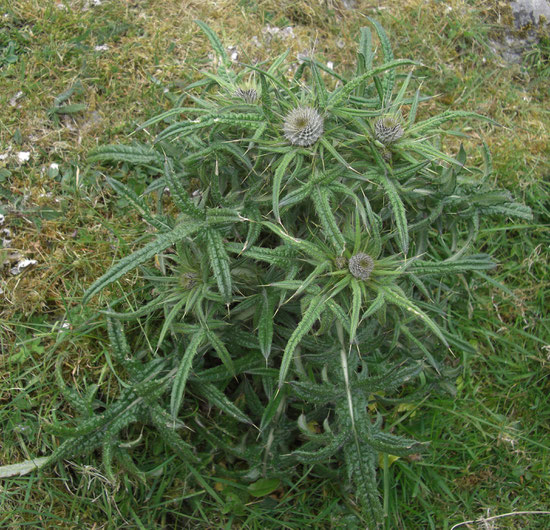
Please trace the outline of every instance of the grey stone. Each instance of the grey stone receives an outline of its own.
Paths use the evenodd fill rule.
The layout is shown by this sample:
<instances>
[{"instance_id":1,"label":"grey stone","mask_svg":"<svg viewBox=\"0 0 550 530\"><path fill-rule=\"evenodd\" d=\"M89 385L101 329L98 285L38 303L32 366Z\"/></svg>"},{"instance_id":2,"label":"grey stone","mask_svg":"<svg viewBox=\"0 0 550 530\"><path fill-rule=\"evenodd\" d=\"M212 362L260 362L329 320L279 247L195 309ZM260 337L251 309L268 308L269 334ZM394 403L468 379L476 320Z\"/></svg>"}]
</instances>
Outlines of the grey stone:
<instances>
[{"instance_id":1,"label":"grey stone","mask_svg":"<svg viewBox=\"0 0 550 530\"><path fill-rule=\"evenodd\" d=\"M547 0L513 0L510 4L514 20L513 27L505 28L502 37L498 40L491 40L490 43L493 51L502 57L506 62L519 64L523 62L523 54L539 42L539 31L548 31L550 28L550 2Z\"/></svg>"},{"instance_id":2,"label":"grey stone","mask_svg":"<svg viewBox=\"0 0 550 530\"><path fill-rule=\"evenodd\" d=\"M344 8L349 9L355 9L356 7L356 0L341 0Z\"/></svg>"},{"instance_id":3,"label":"grey stone","mask_svg":"<svg viewBox=\"0 0 550 530\"><path fill-rule=\"evenodd\" d=\"M515 0L510 4L514 17L514 24L517 29L521 29L529 25L536 26L543 24L547 26L550 22L550 3L546 0Z\"/></svg>"}]
</instances>

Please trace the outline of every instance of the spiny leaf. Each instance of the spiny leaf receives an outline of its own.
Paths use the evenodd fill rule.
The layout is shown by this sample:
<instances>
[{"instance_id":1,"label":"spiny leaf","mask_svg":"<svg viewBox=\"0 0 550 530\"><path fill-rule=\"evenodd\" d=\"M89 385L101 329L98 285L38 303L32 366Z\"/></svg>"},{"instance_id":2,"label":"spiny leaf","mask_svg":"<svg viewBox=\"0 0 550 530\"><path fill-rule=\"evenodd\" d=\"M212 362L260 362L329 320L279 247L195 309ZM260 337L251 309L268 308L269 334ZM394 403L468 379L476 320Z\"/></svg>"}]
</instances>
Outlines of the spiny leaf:
<instances>
[{"instance_id":1,"label":"spiny leaf","mask_svg":"<svg viewBox=\"0 0 550 530\"><path fill-rule=\"evenodd\" d=\"M423 446L422 444L414 440L381 432L377 432L367 438L366 442L373 447L376 451L392 454L398 456L405 456L412 453L418 452Z\"/></svg>"},{"instance_id":2,"label":"spiny leaf","mask_svg":"<svg viewBox=\"0 0 550 530\"><path fill-rule=\"evenodd\" d=\"M355 89L363 84L366 80L375 75L401 66L418 64L417 62L410 60L394 60L372 69L357 77L352 80L339 89L333 92L330 97L328 102L327 109L328 110L337 106L345 100L348 96L352 94Z\"/></svg>"},{"instance_id":3,"label":"spiny leaf","mask_svg":"<svg viewBox=\"0 0 550 530\"><path fill-rule=\"evenodd\" d=\"M176 176L174 171L173 164L167 157L164 164L164 174L172 196L177 205L182 213L186 214L197 220L203 220L205 217L205 212L196 206L190 197L183 185L180 177Z\"/></svg>"},{"instance_id":4,"label":"spiny leaf","mask_svg":"<svg viewBox=\"0 0 550 530\"><path fill-rule=\"evenodd\" d=\"M210 265L217 283L219 291L225 301L230 302L232 295L232 282L230 270L230 262L229 257L225 249L222 237L219 231L214 229L208 228L206 231L206 242Z\"/></svg>"},{"instance_id":5,"label":"spiny leaf","mask_svg":"<svg viewBox=\"0 0 550 530\"><path fill-rule=\"evenodd\" d=\"M395 390L408 381L418 376L422 370L422 362L410 362L387 370L384 374L375 376L369 376L365 379L353 383L354 388L362 388L366 393L389 392Z\"/></svg>"},{"instance_id":6,"label":"spiny leaf","mask_svg":"<svg viewBox=\"0 0 550 530\"><path fill-rule=\"evenodd\" d=\"M324 308L324 304L325 296L317 295L312 299L308 308L303 315L302 319L292 334L287 343L282 358L279 376L279 387L283 386L286 380L286 377L290 368L290 364L294 353L303 336L308 333L313 325L320 315Z\"/></svg>"},{"instance_id":7,"label":"spiny leaf","mask_svg":"<svg viewBox=\"0 0 550 530\"><path fill-rule=\"evenodd\" d=\"M496 265L492 260L490 256L486 254L472 255L466 258L458 259L451 259L439 262L430 262L419 260L415 261L412 266L410 272L417 274L442 275L447 274L458 274L476 270L486 270L494 268Z\"/></svg>"},{"instance_id":8,"label":"spiny leaf","mask_svg":"<svg viewBox=\"0 0 550 530\"><path fill-rule=\"evenodd\" d=\"M355 338L355 334L356 334L359 323L361 304L362 306L362 295L360 286L357 280L354 277L351 281L352 293L352 308L350 322L350 333L349 337L350 344Z\"/></svg>"},{"instance_id":9,"label":"spiny leaf","mask_svg":"<svg viewBox=\"0 0 550 530\"><path fill-rule=\"evenodd\" d=\"M361 76L367 71L372 70L373 59L372 44L372 35L371 30L367 27L362 27L360 30L359 46L357 56L357 61L356 76ZM358 96L364 97L364 87L358 87L363 89L359 91Z\"/></svg>"},{"instance_id":10,"label":"spiny leaf","mask_svg":"<svg viewBox=\"0 0 550 530\"><path fill-rule=\"evenodd\" d=\"M273 178L272 191L272 203L273 213L277 221L280 222L279 205L279 198L280 190L283 178L287 169L289 165L296 155L296 151L290 151L284 155L278 166L276 170Z\"/></svg>"},{"instance_id":11,"label":"spiny leaf","mask_svg":"<svg viewBox=\"0 0 550 530\"><path fill-rule=\"evenodd\" d=\"M208 403L213 405L240 422L248 424L253 424L252 420L233 403L227 398L223 392L222 392L212 384L194 383L193 386L193 390L204 397Z\"/></svg>"},{"instance_id":12,"label":"spiny leaf","mask_svg":"<svg viewBox=\"0 0 550 530\"><path fill-rule=\"evenodd\" d=\"M379 38L382 49L385 63L391 63L394 59L391 44L384 30L379 22L372 18L367 17L369 21L373 24ZM390 100L394 85L395 79L395 69L390 69L385 74L383 80L383 102L385 103Z\"/></svg>"},{"instance_id":13,"label":"spiny leaf","mask_svg":"<svg viewBox=\"0 0 550 530\"><path fill-rule=\"evenodd\" d=\"M263 432L271 423L275 417L284 400L286 396L286 390L283 388L276 391L269 401L264 410L261 420L260 427L260 431Z\"/></svg>"},{"instance_id":14,"label":"spiny leaf","mask_svg":"<svg viewBox=\"0 0 550 530\"><path fill-rule=\"evenodd\" d=\"M185 390L186 383L190 373L193 361L205 336L205 332L201 330L192 335L190 342L185 350L174 378L171 395L170 406L171 415L174 420L177 416L182 403Z\"/></svg>"},{"instance_id":15,"label":"spiny leaf","mask_svg":"<svg viewBox=\"0 0 550 530\"><path fill-rule=\"evenodd\" d=\"M231 356L226 347L217 334L210 329L206 329L205 332L208 340L215 350L223 364L226 368L230 376L234 376L236 374L234 365Z\"/></svg>"},{"instance_id":16,"label":"spiny leaf","mask_svg":"<svg viewBox=\"0 0 550 530\"><path fill-rule=\"evenodd\" d=\"M437 116L429 118L414 125L407 130L407 134L413 136L421 134L426 131L437 128L445 122L459 118L474 118L489 122L496 124L492 119L474 112L466 111L454 111L448 110Z\"/></svg>"},{"instance_id":17,"label":"spiny leaf","mask_svg":"<svg viewBox=\"0 0 550 530\"><path fill-rule=\"evenodd\" d=\"M118 194L129 202L140 214L146 222L160 230L165 230L170 227L152 215L145 201L132 190L117 180L106 177L106 179L109 184Z\"/></svg>"},{"instance_id":18,"label":"spiny leaf","mask_svg":"<svg viewBox=\"0 0 550 530\"><path fill-rule=\"evenodd\" d=\"M434 333L442 341L444 345L448 347L448 343L444 335L439 327L431 318L403 294L397 286L390 287L380 286L379 288L383 293L386 300L391 302L408 311L422 320Z\"/></svg>"},{"instance_id":19,"label":"spiny leaf","mask_svg":"<svg viewBox=\"0 0 550 530\"><path fill-rule=\"evenodd\" d=\"M49 463L51 457L41 457L33 459L24 461L14 464L5 465L0 467L0 478L7 478L17 476L22 476L40 468Z\"/></svg>"},{"instance_id":20,"label":"spiny leaf","mask_svg":"<svg viewBox=\"0 0 550 530\"><path fill-rule=\"evenodd\" d=\"M315 209L324 230L323 231L333 246L335 250L339 255L342 254L345 248L345 240L338 226L334 215L330 206L329 197L329 193L326 187L322 186L315 186L313 193L313 197Z\"/></svg>"},{"instance_id":21,"label":"spiny leaf","mask_svg":"<svg viewBox=\"0 0 550 530\"><path fill-rule=\"evenodd\" d=\"M126 162L138 165L157 164L160 168L164 158L155 150L148 146L140 144L123 145L115 144L111 144L94 148L88 155L88 161Z\"/></svg>"},{"instance_id":22,"label":"spiny leaf","mask_svg":"<svg viewBox=\"0 0 550 530\"><path fill-rule=\"evenodd\" d=\"M398 241L402 251L406 255L409 245L409 238L405 208L395 185L391 179L387 174L380 174L379 179L384 188L392 206L392 210L396 224L398 236Z\"/></svg>"},{"instance_id":23,"label":"spiny leaf","mask_svg":"<svg viewBox=\"0 0 550 530\"><path fill-rule=\"evenodd\" d=\"M269 358L271 351L273 337L274 305L275 301L271 291L264 288L261 293L261 298L260 313L258 325L258 338L260 345L261 352L265 359Z\"/></svg>"},{"instance_id":24,"label":"spiny leaf","mask_svg":"<svg viewBox=\"0 0 550 530\"><path fill-rule=\"evenodd\" d=\"M83 297L82 303L86 304L89 299L103 289L160 252L179 241L197 232L203 226L199 223L191 222L188 222L177 225L172 231L158 235L156 239L132 254L122 259L89 287Z\"/></svg>"},{"instance_id":25,"label":"spiny leaf","mask_svg":"<svg viewBox=\"0 0 550 530\"><path fill-rule=\"evenodd\" d=\"M290 456L305 464L325 463L337 452L341 449L348 440L350 436L350 433L343 431L333 437L329 443L324 447L309 451L301 449L292 452Z\"/></svg>"},{"instance_id":26,"label":"spiny leaf","mask_svg":"<svg viewBox=\"0 0 550 530\"><path fill-rule=\"evenodd\" d=\"M217 36L213 31L207 24L200 20L195 20L195 22L201 29L207 37L213 49L218 56L223 62L225 66L230 66L230 61L228 56L223 45Z\"/></svg>"}]
</instances>

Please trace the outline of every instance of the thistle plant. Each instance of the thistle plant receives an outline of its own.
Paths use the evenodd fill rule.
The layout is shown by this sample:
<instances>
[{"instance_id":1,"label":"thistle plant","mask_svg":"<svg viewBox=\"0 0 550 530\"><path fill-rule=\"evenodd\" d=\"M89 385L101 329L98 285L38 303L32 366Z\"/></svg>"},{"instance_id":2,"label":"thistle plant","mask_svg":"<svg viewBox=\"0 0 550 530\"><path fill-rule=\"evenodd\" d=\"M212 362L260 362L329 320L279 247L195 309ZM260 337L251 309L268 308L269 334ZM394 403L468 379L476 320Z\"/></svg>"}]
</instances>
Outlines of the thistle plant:
<instances>
[{"instance_id":1,"label":"thistle plant","mask_svg":"<svg viewBox=\"0 0 550 530\"><path fill-rule=\"evenodd\" d=\"M51 426L62 442L45 464L101 448L107 477L117 482L115 462L144 481L150 478L134 462L126 439L136 429L159 433L169 450L185 461L191 475L216 502L224 503L223 495L211 487L211 478L222 476L247 485L264 478L287 480L305 464L341 485L341 494L357 504L364 524L375 529L383 520L377 472L380 453L401 456L427 450L427 440L413 440L388 430L384 418L398 406L452 386L458 372L444 360L453 352L472 350L449 320L450 311L461 311L470 277L496 266L476 245L480 225L495 216L530 217L530 210L491 185L492 158L482 145L483 167L467 167L465 149L449 155L440 146L443 125L454 118L487 120L469 111L450 111L418 122L416 109L424 99L419 90L410 92L415 61L394 59L387 36L376 20L371 22L384 54L380 59L373 54L371 28L361 29L355 73L345 78L313 59L301 63L292 79L287 77L286 52L268 65L242 65L236 72L216 34L199 22L219 58L217 69L186 89L179 105L144 123L140 129L159 130L153 142L102 146L89 155L91 161L145 168L152 176L148 189L140 197L121 181L107 178L109 185L135 208L149 228L138 249L115 264L86 290L83 304L136 268L141 277L131 292L139 309L128 308L127 297L102 299L111 346L109 363L121 383L119 397L96 397L97 385L84 396L65 385L61 358L57 377L64 394L80 414L72 426L56 419Z\"/></svg>"}]
</instances>

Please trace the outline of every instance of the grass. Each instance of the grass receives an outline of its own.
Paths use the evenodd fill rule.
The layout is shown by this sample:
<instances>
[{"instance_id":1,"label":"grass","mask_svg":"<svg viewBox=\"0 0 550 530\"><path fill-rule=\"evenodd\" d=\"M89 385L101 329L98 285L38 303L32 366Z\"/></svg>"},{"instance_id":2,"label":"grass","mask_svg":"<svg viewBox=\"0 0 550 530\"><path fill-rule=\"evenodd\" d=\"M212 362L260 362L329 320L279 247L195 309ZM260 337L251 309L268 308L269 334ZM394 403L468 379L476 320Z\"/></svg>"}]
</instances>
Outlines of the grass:
<instances>
[{"instance_id":1,"label":"grass","mask_svg":"<svg viewBox=\"0 0 550 530\"><path fill-rule=\"evenodd\" d=\"M12 235L9 247L1 249L0 360L0 465L50 453L56 441L43 428L52 417L71 415L55 387L53 371L58 356L66 354L65 373L77 387L87 382L110 385L104 353L106 338L94 305L80 306L81 292L139 237L140 225L105 185L100 169L87 163L85 154L97 144L126 140L136 125L169 106L179 91L208 61L207 44L192 19L205 19L226 43L235 43L243 60L267 59L290 47L292 54L314 52L343 72L352 64L352 45L366 14L377 17L389 33L397 55L421 60L425 91L436 96L421 109L426 115L446 109L472 110L492 117L500 126L471 127L448 143L451 150L463 142L473 158L481 138L490 146L498 181L535 210L534 222L496 226L488 220L483 225L484 251L493 254L500 266L489 278L479 276L455 321L465 340L476 346L477 355L452 361L464 365L456 396L440 394L409 410L401 424L413 438L432 441L428 455L382 463L384 501L388 516L387 528L450 528L459 522L513 512L542 512L550 510L549 427L550 324L546 311L550 290L547 268L550 216L547 139L550 127L544 42L520 65L509 66L492 53L490 40L501 32L498 20L509 16L497 2L426 2L411 0L378 10L361 1L353 12L335 0L320 2L261 0L182 2L52 2L18 0L0 3L0 75L4 87L0 96L0 153L9 155L0 162L0 211ZM208 502L201 490L188 490L184 466L165 452L161 441L146 434L138 461L152 476L145 485L121 474L117 485L106 480L94 456L41 472L0 481L0 527L32 526L74 528L152 528L205 526L258 528L353 527L353 506L341 484L319 479L307 468L298 483L284 483L273 495L255 499L217 463L202 473L216 476L215 488L226 502L226 513ZM532 513L497 519L498 528L548 528L550 515ZM14 251L39 263L17 276L10 275ZM261 31L268 26L293 27L294 37L287 39ZM142 191L148 176L132 174L127 181L135 191ZM70 328L66 341L57 343L63 320ZM29 151L31 160L20 164L16 154ZM121 288L133 283L129 277Z\"/></svg>"}]
</instances>

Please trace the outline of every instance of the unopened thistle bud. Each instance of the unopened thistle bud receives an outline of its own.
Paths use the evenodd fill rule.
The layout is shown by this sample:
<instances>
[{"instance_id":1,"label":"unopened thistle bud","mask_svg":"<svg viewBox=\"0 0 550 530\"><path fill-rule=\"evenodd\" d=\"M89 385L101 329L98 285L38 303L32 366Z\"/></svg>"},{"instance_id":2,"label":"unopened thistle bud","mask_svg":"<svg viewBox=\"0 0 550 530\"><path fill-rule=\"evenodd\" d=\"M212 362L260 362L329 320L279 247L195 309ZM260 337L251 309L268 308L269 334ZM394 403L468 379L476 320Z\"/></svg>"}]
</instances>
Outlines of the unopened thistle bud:
<instances>
[{"instance_id":1,"label":"unopened thistle bud","mask_svg":"<svg viewBox=\"0 0 550 530\"><path fill-rule=\"evenodd\" d=\"M304 146L309 146L313 144L319 139L323 132L323 119L319 113L314 109L310 107L297 107L289 112L285 119L283 129L285 138L293 145Z\"/></svg>"},{"instance_id":2,"label":"unopened thistle bud","mask_svg":"<svg viewBox=\"0 0 550 530\"><path fill-rule=\"evenodd\" d=\"M354 277L363 280L367 280L370 276L374 268L374 261L370 255L363 253L359 253L350 258L348 266L350 271Z\"/></svg>"},{"instance_id":3,"label":"unopened thistle bud","mask_svg":"<svg viewBox=\"0 0 550 530\"><path fill-rule=\"evenodd\" d=\"M243 100L247 103L251 104L255 103L258 98L258 94L256 89L252 88L239 88L234 92L234 96Z\"/></svg>"},{"instance_id":4,"label":"unopened thistle bud","mask_svg":"<svg viewBox=\"0 0 550 530\"><path fill-rule=\"evenodd\" d=\"M385 145L389 145L397 141L403 136L404 132L403 128L398 120L392 116L384 116L376 121L374 127L374 133L376 140Z\"/></svg>"},{"instance_id":5,"label":"unopened thistle bud","mask_svg":"<svg viewBox=\"0 0 550 530\"><path fill-rule=\"evenodd\" d=\"M338 268L341 269L345 268L345 267L347 264L347 260L344 256L340 256L335 259L335 263Z\"/></svg>"},{"instance_id":6,"label":"unopened thistle bud","mask_svg":"<svg viewBox=\"0 0 550 530\"><path fill-rule=\"evenodd\" d=\"M182 287L186 290L191 289L197 282L197 276L195 273L189 272L187 273L183 273L181 277L181 283Z\"/></svg>"}]
</instances>

